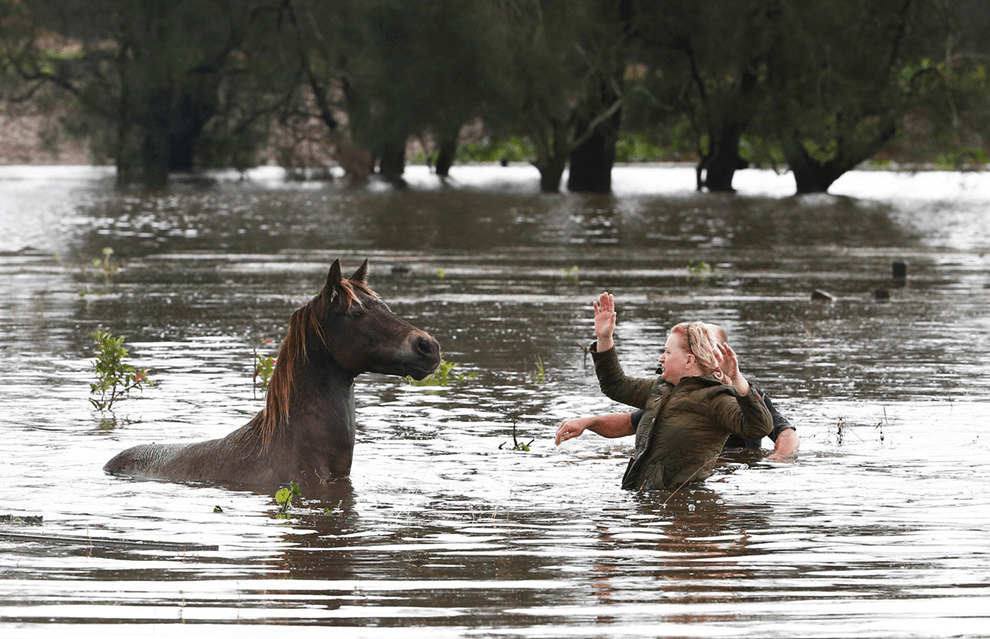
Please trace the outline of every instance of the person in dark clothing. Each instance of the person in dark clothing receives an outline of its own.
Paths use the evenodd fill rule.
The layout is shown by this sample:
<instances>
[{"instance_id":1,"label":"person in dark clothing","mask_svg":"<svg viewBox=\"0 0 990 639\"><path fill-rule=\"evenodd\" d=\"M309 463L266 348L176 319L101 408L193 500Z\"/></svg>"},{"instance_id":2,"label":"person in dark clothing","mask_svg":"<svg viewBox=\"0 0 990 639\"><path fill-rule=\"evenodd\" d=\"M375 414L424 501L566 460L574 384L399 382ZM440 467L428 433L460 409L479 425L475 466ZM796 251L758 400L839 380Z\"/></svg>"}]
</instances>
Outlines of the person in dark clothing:
<instances>
[{"instance_id":1,"label":"person in dark clothing","mask_svg":"<svg viewBox=\"0 0 990 639\"><path fill-rule=\"evenodd\" d=\"M628 377L621 369L612 340L615 324L614 299L604 292L595 304L595 323L598 340L591 350L601 388L607 397L645 411L635 424L630 413L565 420L557 431L556 444L578 436L588 429L608 438L635 434L635 448L622 482L624 489L672 489L710 475L729 435L734 434L745 439L760 439L772 431L772 418L761 398L741 373L735 352L720 337L716 327L700 322L682 323L672 328L659 361L663 370L656 379Z\"/></svg>"},{"instance_id":2,"label":"person in dark clothing","mask_svg":"<svg viewBox=\"0 0 990 639\"><path fill-rule=\"evenodd\" d=\"M635 434L638 426L646 413L645 408L629 413L621 413L563 421L559 428L555 439L558 445L567 439L578 436L586 429L606 437L618 437ZM798 452L799 442L795 428L777 411L768 397L756 389L771 415L773 426L769 436L774 443L774 449L767 459L782 460L793 456ZM595 329L598 340L592 347L592 353L605 353L614 349L612 338L616 319L613 296L603 292L595 304ZM724 448L760 448L762 438L746 438L731 434L725 443ZM719 343L727 345L727 337L724 330L713 325L707 325L716 332ZM596 360L596 372L601 380L601 369Z\"/></svg>"}]
</instances>

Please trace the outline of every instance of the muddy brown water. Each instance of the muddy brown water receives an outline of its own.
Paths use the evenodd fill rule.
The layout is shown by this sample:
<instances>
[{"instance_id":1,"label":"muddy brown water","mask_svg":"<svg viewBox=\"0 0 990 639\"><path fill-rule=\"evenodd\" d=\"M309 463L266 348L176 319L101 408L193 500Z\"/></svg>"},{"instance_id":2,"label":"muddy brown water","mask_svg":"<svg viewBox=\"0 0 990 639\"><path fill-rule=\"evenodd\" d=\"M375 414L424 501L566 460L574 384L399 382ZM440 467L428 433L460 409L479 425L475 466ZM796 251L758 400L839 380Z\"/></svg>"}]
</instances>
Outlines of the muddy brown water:
<instances>
[{"instance_id":1,"label":"muddy brown water","mask_svg":"<svg viewBox=\"0 0 990 639\"><path fill-rule=\"evenodd\" d=\"M0 168L0 515L44 517L42 525L0 521L0 634L5 637L84 636L269 636L276 632L325 636L328 625L354 637L890 637L990 636L990 435L990 314L990 178L985 174L853 172L836 183L833 195L792 198L790 177L759 171L740 172L736 196L695 195L691 169L658 167L617 168L614 196L540 195L530 167L457 167L446 187L414 166L407 192L377 186L355 192L333 184L285 184L271 171L175 185L162 194L120 193L102 168ZM100 466L125 446L152 441L192 441L220 436L242 425L262 404L252 382L252 356L261 336L280 340L290 311L317 290L331 261L339 256L350 269L371 258L370 282L396 312L438 337L458 379L446 386L422 387L394 378L367 374L357 380L358 441L352 477L295 502L290 520L278 519L274 495L107 477ZM668 326L688 318L725 324L748 375L799 429L801 453L790 463L770 463L755 455L730 455L708 482L676 494L622 492L618 485L632 442L585 436L555 448L552 434L563 417L622 409L602 396L581 346L593 338L591 301L604 288L617 296L619 354L628 373L651 374ZM148 368L156 385L115 406L116 426L108 429L87 402L93 350L88 334L99 327L126 337L133 364ZM91 264L107 246L122 268L107 279ZM906 281L891 276L895 260L909 264ZM825 290L833 302L811 302L813 290ZM530 451L512 451L513 429Z\"/></svg>"}]
</instances>

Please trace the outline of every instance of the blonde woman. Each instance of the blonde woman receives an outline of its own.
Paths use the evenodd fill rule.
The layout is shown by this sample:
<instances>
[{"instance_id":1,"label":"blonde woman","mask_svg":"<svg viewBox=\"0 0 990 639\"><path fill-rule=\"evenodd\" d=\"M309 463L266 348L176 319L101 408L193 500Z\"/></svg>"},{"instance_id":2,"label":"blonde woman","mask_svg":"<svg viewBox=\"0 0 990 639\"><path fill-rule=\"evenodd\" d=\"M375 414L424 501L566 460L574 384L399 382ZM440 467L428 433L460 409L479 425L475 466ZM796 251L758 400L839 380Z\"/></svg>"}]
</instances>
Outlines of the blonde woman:
<instances>
[{"instance_id":1,"label":"blonde woman","mask_svg":"<svg viewBox=\"0 0 990 639\"><path fill-rule=\"evenodd\" d=\"M631 378L624 374L617 358L612 337L616 321L613 295L604 292L594 304L597 341L592 352L601 389L611 399L645 411L635 425L629 412L565 420L558 429L556 439L558 445L589 430L605 437L635 436L635 449L622 481L623 489L675 489L690 481L700 481L710 475L724 443L730 435L758 440L772 431L772 419L768 409L740 371L737 356L728 343L720 342L713 326L699 322L678 324L670 330L661 358L662 374L656 379Z\"/></svg>"}]
</instances>

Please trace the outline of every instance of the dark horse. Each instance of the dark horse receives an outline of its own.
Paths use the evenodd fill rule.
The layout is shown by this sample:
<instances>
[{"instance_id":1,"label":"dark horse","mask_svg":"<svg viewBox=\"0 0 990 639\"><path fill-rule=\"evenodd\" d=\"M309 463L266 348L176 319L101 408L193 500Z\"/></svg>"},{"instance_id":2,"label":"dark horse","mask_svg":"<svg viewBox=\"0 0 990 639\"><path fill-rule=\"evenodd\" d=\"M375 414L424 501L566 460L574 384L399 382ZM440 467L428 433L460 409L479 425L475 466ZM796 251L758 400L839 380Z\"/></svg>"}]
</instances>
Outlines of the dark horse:
<instances>
[{"instance_id":1,"label":"dark horse","mask_svg":"<svg viewBox=\"0 0 990 639\"><path fill-rule=\"evenodd\" d=\"M354 378L364 371L423 379L437 367L441 358L438 341L392 313L381 299L366 285L367 259L349 279L342 278L339 259L332 264L325 285L320 293L292 314L286 336L279 349L264 408L245 426L219 439L189 444L144 444L122 451L103 467L110 474L180 481L204 481L251 486L270 486L291 481L307 484L324 483L350 474L355 437Z\"/></svg>"}]
</instances>

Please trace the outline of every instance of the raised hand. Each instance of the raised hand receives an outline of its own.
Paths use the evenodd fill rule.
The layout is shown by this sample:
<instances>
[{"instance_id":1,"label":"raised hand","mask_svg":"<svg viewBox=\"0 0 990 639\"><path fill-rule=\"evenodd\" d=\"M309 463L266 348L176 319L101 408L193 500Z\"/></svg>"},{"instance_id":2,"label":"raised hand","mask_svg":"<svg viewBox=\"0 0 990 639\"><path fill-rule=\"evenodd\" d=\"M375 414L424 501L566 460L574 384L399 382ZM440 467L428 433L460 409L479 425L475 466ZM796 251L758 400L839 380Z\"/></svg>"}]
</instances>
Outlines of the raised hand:
<instances>
[{"instance_id":1,"label":"raised hand","mask_svg":"<svg viewBox=\"0 0 990 639\"><path fill-rule=\"evenodd\" d=\"M730 381L740 395L744 396L748 394L750 389L747 381L740 371L739 366L738 357L732 348L727 343L723 342L716 345L714 353L719 369Z\"/></svg>"},{"instance_id":2,"label":"raised hand","mask_svg":"<svg viewBox=\"0 0 990 639\"><path fill-rule=\"evenodd\" d=\"M598 339L597 348L598 352L603 352L613 348L613 343L612 337L616 324L616 319L617 315L615 311L614 300L613 296L606 292L602 292L598 300L593 303L595 314L595 331Z\"/></svg>"}]
</instances>

